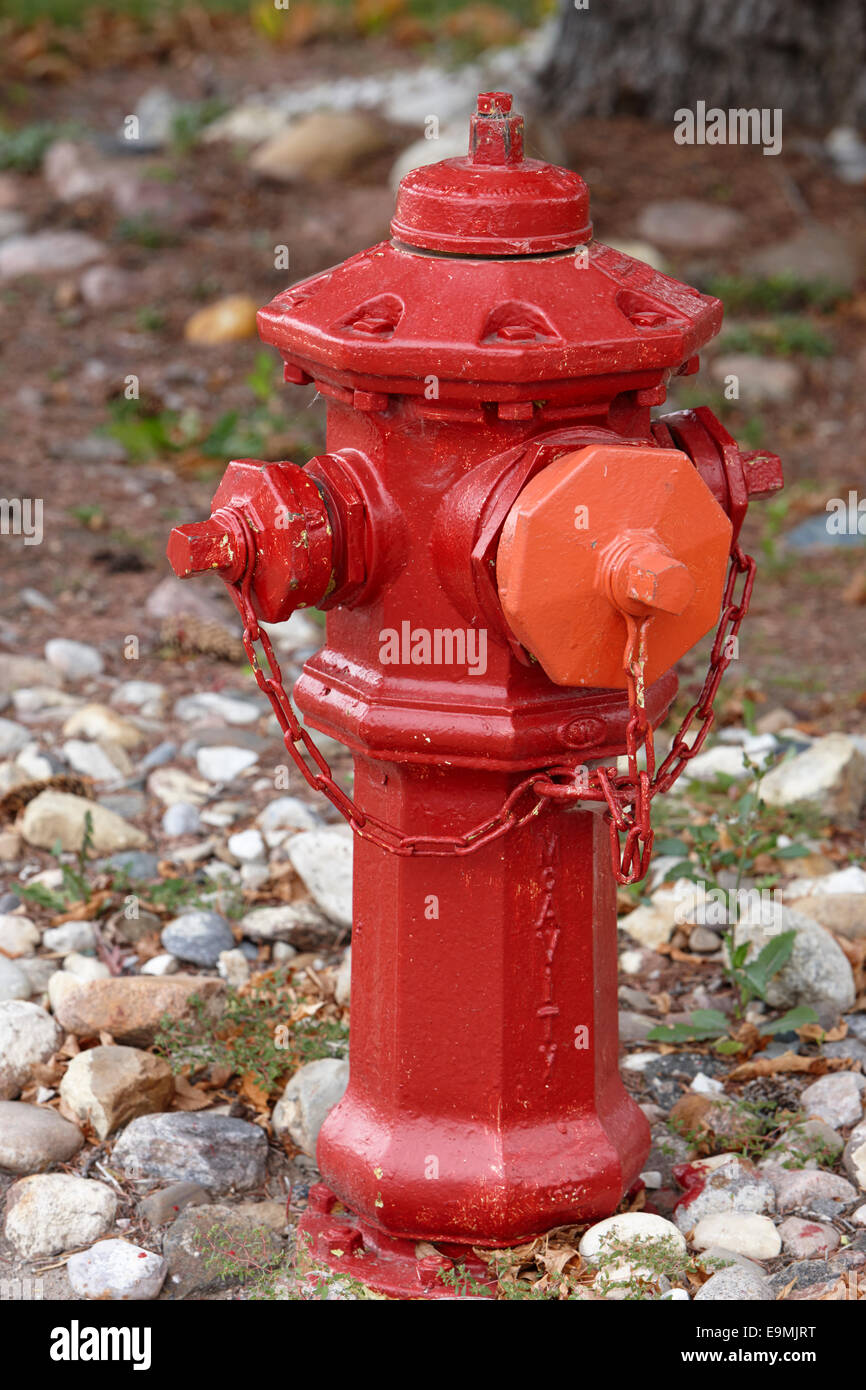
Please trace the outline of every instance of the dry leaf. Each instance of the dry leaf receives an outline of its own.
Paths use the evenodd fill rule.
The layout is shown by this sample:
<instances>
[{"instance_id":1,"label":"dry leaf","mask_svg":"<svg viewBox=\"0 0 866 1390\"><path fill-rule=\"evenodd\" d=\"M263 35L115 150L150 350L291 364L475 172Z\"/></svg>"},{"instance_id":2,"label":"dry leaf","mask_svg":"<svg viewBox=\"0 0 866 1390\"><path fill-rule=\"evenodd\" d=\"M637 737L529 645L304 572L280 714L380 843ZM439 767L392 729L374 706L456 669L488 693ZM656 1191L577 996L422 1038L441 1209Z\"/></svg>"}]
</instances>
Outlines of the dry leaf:
<instances>
[{"instance_id":1,"label":"dry leaf","mask_svg":"<svg viewBox=\"0 0 866 1390\"><path fill-rule=\"evenodd\" d=\"M796 1030L799 1037L806 1042L835 1042L844 1039L848 1033L848 1025L844 1020L835 1027L829 1030L822 1029L821 1025L816 1023L807 1024Z\"/></svg>"},{"instance_id":2,"label":"dry leaf","mask_svg":"<svg viewBox=\"0 0 866 1390\"><path fill-rule=\"evenodd\" d=\"M102 906L112 896L111 891L106 889L93 894L89 900L74 904L64 912L52 918L51 923L53 927L72 921L91 921L96 919Z\"/></svg>"},{"instance_id":3,"label":"dry leaf","mask_svg":"<svg viewBox=\"0 0 866 1390\"><path fill-rule=\"evenodd\" d=\"M258 1083L252 1073L246 1073L242 1076L240 1089L243 1097L260 1113L269 1112L269 1090Z\"/></svg>"},{"instance_id":4,"label":"dry leaf","mask_svg":"<svg viewBox=\"0 0 866 1390\"><path fill-rule=\"evenodd\" d=\"M749 1080L764 1076L786 1073L802 1073L820 1076L832 1071L851 1069L850 1059L821 1057L809 1058L803 1057L791 1052L787 1052L778 1057L760 1057L737 1066L727 1076L726 1080Z\"/></svg>"},{"instance_id":5,"label":"dry leaf","mask_svg":"<svg viewBox=\"0 0 866 1390\"><path fill-rule=\"evenodd\" d=\"M178 1074L174 1079L175 1085L174 1108L183 1111L198 1111L209 1107L212 1103L213 1099L212 1095L200 1087L189 1082L187 1078Z\"/></svg>"}]
</instances>

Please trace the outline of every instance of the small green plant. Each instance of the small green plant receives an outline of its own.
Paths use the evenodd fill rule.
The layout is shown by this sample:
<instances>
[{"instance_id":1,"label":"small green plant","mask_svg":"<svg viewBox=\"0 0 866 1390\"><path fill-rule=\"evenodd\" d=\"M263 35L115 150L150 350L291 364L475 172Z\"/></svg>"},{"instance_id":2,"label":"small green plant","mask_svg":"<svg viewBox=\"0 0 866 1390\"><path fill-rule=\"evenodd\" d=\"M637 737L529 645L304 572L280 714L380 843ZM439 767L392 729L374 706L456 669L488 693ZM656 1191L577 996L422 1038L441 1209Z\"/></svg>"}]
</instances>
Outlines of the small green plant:
<instances>
[{"instance_id":1,"label":"small green plant","mask_svg":"<svg viewBox=\"0 0 866 1390\"><path fill-rule=\"evenodd\" d=\"M224 1014L215 1022L202 998L195 994L190 1001L190 1016L180 1019L164 1016L155 1040L155 1049L169 1061L175 1073L187 1068L194 1072L210 1066L229 1069L232 1073L251 1077L256 1086L270 1094L287 1075L303 1063L325 1057L342 1057L347 1053L348 1027L342 1021L306 1016L291 1022L298 1000L284 969L258 979L243 991L229 989Z\"/></svg>"},{"instance_id":2,"label":"small green plant","mask_svg":"<svg viewBox=\"0 0 866 1390\"><path fill-rule=\"evenodd\" d=\"M769 322L738 326L728 330L720 340L719 347L724 351L761 355L768 354L786 357L798 355L815 358L832 356L835 350L833 342L808 319L794 316L781 316Z\"/></svg>"},{"instance_id":3,"label":"small green plant","mask_svg":"<svg viewBox=\"0 0 866 1390\"><path fill-rule=\"evenodd\" d=\"M827 280L805 280L792 272L781 272L764 278L729 276L712 276L703 284L706 292L722 300L728 313L762 312L777 315L812 309L822 312L829 311L851 295L846 289Z\"/></svg>"},{"instance_id":4,"label":"small green plant","mask_svg":"<svg viewBox=\"0 0 866 1390\"><path fill-rule=\"evenodd\" d=\"M25 173L38 172L45 153L49 146L64 135L74 133L70 127L62 127L50 122L38 122L14 129L0 125L0 168Z\"/></svg>"},{"instance_id":5,"label":"small green plant","mask_svg":"<svg viewBox=\"0 0 866 1390\"><path fill-rule=\"evenodd\" d=\"M26 885L17 890L20 897L44 907L55 913L66 912L71 905L88 901L91 895L91 888L88 875L87 856L93 845L93 816L89 810L85 815L82 841L73 864L61 861L63 850L60 841L56 842L51 852L57 860L62 876L62 883L57 889L51 890L40 884Z\"/></svg>"},{"instance_id":6,"label":"small green plant","mask_svg":"<svg viewBox=\"0 0 866 1390\"><path fill-rule=\"evenodd\" d=\"M219 98L209 98L200 102L184 105L173 118L171 143L173 151L182 156L192 150L205 127L218 119L227 109L227 103Z\"/></svg>"}]
</instances>

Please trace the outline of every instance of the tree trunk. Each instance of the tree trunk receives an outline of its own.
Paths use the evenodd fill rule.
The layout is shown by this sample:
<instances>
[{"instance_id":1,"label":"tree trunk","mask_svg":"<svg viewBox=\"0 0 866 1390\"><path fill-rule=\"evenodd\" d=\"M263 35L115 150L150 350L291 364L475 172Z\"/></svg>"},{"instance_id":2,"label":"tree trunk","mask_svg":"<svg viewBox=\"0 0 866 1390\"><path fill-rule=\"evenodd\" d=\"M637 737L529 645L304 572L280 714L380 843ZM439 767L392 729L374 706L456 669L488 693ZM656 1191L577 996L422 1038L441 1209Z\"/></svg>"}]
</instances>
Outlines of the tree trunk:
<instances>
[{"instance_id":1,"label":"tree trunk","mask_svg":"<svg viewBox=\"0 0 866 1390\"><path fill-rule=\"evenodd\" d=\"M673 123L674 111L704 102L708 108L780 108L790 124L826 129L838 124L866 125L866 7L861 0L588 0L588 8L576 9L576 0L562 0L556 44L540 80L544 103L566 121L582 115L609 116L625 113Z\"/></svg>"}]
</instances>

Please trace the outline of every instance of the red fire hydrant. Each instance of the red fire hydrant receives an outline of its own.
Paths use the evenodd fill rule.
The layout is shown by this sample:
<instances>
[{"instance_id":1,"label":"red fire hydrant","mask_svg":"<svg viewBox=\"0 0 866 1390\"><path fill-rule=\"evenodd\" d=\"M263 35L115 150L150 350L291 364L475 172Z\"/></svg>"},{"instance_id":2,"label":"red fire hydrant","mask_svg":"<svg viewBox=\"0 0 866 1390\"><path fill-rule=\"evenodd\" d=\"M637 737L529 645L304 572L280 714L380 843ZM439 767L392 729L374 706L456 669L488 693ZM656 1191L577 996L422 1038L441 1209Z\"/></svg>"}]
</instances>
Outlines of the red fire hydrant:
<instances>
[{"instance_id":1,"label":"red fire hydrant","mask_svg":"<svg viewBox=\"0 0 866 1390\"><path fill-rule=\"evenodd\" d=\"M697 371L696 351L720 329L722 304L591 238L587 187L577 174L523 157L523 124L506 93L483 93L472 121L469 155L410 172L400 185L391 238L280 294L258 315L261 337L281 352L287 381L312 384L328 401L328 452L305 464L231 462L206 522L174 529L167 552L179 576L216 569L230 586L243 618L247 651L303 776L329 797L356 830L350 1086L322 1129L317 1152L324 1183L314 1188L301 1228L316 1261L396 1296L452 1296L446 1273L456 1260L482 1272L470 1246L502 1247L558 1226L610 1214L638 1176L648 1147L648 1125L617 1071L616 886L644 875L651 850L650 806L702 744L751 588L754 567L737 542L748 500L783 485L776 456L743 452L706 408L650 420L672 376ZM346 797L293 712L260 620L279 622L307 604L328 609L327 643L306 665L294 693L308 724L348 745L355 759L354 801ZM705 686L664 762L656 769L651 738L677 691L672 664L718 623Z\"/></svg>"}]
</instances>

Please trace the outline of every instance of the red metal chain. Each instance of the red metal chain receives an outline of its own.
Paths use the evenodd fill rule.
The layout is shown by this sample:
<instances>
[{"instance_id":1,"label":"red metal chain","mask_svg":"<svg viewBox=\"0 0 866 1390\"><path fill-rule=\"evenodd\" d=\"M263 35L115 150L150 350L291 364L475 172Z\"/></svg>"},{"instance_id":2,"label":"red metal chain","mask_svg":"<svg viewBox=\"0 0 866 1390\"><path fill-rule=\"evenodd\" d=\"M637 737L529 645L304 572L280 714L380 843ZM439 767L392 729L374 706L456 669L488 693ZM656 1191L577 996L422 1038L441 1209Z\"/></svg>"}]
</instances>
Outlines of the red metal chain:
<instances>
[{"instance_id":1,"label":"red metal chain","mask_svg":"<svg viewBox=\"0 0 866 1390\"><path fill-rule=\"evenodd\" d=\"M713 702L723 674L733 654L732 643L749 606L755 571L755 561L733 545L720 616L707 673L699 698L686 715L662 764L655 770L653 732L645 712L646 619L627 618L628 632L623 664L626 672L629 708L626 736L627 771L619 774L614 766L589 770L583 765L555 765L529 774L514 787L494 816L457 836L411 835L363 810L337 785L328 763L293 710L271 642L253 611L250 590L255 560L254 537L245 517L238 510L235 514L245 538L248 561L243 577L228 586L244 624L243 644L258 685L267 697L279 724L287 751L309 785L326 796L359 836L396 855L461 855L470 853L523 825L541 812L546 802L604 802L610 833L612 868L617 883L626 884L641 880L649 868L653 839L650 817L652 797L668 789L702 747L714 721ZM701 722L691 745L685 741L696 718ZM746 574L739 602L734 601L740 574ZM255 644L260 643L269 673L262 668ZM637 766L641 748L646 749L646 769ZM302 749L311 757L312 767L304 760Z\"/></svg>"}]
</instances>

